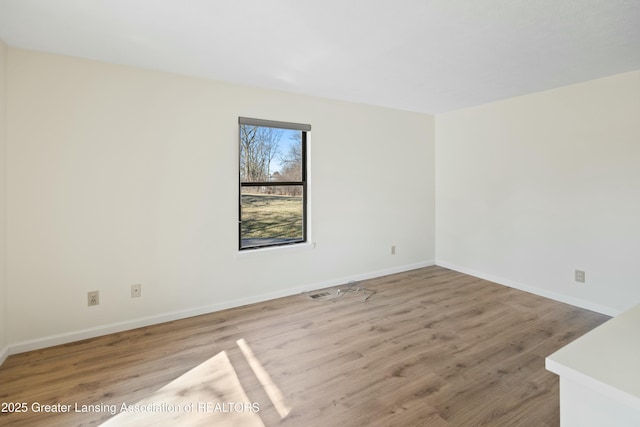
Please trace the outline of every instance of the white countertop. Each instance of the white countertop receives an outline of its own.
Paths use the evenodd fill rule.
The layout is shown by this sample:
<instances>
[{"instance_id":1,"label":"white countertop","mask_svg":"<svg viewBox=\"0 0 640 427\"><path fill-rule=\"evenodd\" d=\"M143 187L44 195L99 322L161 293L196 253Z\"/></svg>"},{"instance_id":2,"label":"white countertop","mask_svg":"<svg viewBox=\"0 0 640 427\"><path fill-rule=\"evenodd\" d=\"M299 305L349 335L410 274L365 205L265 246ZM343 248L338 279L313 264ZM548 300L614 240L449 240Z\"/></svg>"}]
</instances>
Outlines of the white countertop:
<instances>
[{"instance_id":1,"label":"white countertop","mask_svg":"<svg viewBox=\"0 0 640 427\"><path fill-rule=\"evenodd\" d=\"M546 369L562 377L582 384L623 402L628 405L640 410L640 304L594 329L546 358Z\"/></svg>"}]
</instances>

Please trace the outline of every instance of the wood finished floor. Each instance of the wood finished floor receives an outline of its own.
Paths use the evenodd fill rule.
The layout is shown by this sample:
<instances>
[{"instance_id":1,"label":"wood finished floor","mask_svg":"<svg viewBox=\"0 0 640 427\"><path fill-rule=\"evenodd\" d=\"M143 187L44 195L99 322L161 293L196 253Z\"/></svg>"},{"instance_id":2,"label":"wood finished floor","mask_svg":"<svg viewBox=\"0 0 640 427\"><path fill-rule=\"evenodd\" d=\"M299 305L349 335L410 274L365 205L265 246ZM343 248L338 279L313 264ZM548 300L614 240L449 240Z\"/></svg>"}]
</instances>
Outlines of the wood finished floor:
<instances>
[{"instance_id":1,"label":"wood finished floor","mask_svg":"<svg viewBox=\"0 0 640 427\"><path fill-rule=\"evenodd\" d=\"M337 300L320 301L299 295L12 356L0 368L0 402L26 402L30 409L27 413L0 414L0 425L33 426L98 425L110 419L108 425L377 426L557 426L559 422L558 377L544 369L544 357L607 320L607 316L566 305L439 267L430 267L358 283L378 292L365 303L361 294L350 293ZM212 407L191 413L157 409L146 415L123 413L114 418L108 410L57 414L32 412L32 403L74 405L116 405L119 413L123 404L174 402L201 404L232 401L239 398L259 404L259 412L210 412Z\"/></svg>"}]
</instances>

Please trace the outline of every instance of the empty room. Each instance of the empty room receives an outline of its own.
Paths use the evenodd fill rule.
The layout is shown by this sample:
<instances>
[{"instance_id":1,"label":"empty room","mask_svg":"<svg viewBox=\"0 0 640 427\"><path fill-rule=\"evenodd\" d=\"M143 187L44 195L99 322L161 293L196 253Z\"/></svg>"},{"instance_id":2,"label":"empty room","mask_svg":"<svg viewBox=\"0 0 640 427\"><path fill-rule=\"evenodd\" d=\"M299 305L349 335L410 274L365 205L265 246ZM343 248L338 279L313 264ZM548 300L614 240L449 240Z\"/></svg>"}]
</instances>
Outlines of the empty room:
<instances>
[{"instance_id":1,"label":"empty room","mask_svg":"<svg viewBox=\"0 0 640 427\"><path fill-rule=\"evenodd\" d=\"M213 0L0 0L0 425L25 426L598 426L640 426L640 275L636 274L640 243L640 3L634 0L433 0L363 1Z\"/></svg>"}]
</instances>

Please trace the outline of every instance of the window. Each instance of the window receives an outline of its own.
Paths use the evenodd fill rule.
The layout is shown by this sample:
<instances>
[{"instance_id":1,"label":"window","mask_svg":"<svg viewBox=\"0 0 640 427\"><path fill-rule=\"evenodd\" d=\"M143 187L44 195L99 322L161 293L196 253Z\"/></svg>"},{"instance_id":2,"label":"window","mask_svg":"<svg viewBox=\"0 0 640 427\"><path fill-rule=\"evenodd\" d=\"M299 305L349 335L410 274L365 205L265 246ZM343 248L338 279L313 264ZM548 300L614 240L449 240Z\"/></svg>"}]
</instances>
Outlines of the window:
<instances>
[{"instance_id":1,"label":"window","mask_svg":"<svg viewBox=\"0 0 640 427\"><path fill-rule=\"evenodd\" d=\"M307 242L307 134L311 129L311 125L280 122L239 117L240 168L239 245L240 250L295 244Z\"/></svg>"}]
</instances>

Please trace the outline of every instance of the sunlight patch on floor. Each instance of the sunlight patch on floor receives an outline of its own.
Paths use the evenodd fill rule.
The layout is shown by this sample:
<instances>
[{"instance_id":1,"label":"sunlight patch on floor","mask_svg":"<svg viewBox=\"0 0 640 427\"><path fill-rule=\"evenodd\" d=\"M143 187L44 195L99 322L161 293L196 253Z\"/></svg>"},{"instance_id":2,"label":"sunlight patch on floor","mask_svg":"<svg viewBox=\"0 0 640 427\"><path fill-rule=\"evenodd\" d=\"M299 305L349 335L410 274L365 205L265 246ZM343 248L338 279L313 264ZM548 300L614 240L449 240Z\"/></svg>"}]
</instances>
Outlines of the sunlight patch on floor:
<instances>
[{"instance_id":1,"label":"sunlight patch on floor","mask_svg":"<svg viewBox=\"0 0 640 427\"><path fill-rule=\"evenodd\" d=\"M106 427L151 425L156 426L230 426L265 427L258 413L260 408L258 403L250 401L242 386L235 370L227 354L223 351L178 378L143 400L124 408L118 407L118 414L101 425Z\"/></svg>"},{"instance_id":2,"label":"sunlight patch on floor","mask_svg":"<svg viewBox=\"0 0 640 427\"><path fill-rule=\"evenodd\" d=\"M281 418L285 418L291 410L287 405L281 391L272 380L270 376L256 357L251 349L244 339L241 339L236 342L254 373L254 374L261 384Z\"/></svg>"}]
</instances>

